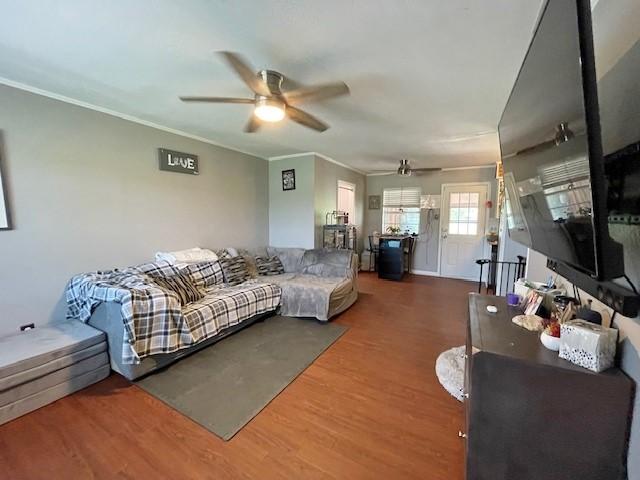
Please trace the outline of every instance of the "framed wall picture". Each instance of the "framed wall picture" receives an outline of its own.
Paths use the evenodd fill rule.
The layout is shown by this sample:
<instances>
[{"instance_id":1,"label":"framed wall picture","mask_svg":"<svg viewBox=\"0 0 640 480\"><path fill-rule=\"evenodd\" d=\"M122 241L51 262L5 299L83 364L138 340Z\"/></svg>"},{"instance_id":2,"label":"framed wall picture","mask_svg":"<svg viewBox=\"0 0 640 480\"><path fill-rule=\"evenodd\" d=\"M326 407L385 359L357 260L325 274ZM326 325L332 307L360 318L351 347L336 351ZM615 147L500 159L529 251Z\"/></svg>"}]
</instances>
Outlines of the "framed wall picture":
<instances>
[{"instance_id":1,"label":"framed wall picture","mask_svg":"<svg viewBox=\"0 0 640 480\"><path fill-rule=\"evenodd\" d=\"M199 169L198 156L196 155L176 151L162 148L158 148L159 158L159 166L160 170L195 175L199 175Z\"/></svg>"},{"instance_id":2,"label":"framed wall picture","mask_svg":"<svg viewBox=\"0 0 640 480\"><path fill-rule=\"evenodd\" d=\"M371 210L379 210L381 207L381 196L379 195L369 195L368 198L368 208Z\"/></svg>"},{"instance_id":3,"label":"framed wall picture","mask_svg":"<svg viewBox=\"0 0 640 480\"><path fill-rule=\"evenodd\" d=\"M287 170L282 170L282 187L283 191L294 190L296 189L295 182L295 169L291 169Z\"/></svg>"},{"instance_id":4,"label":"framed wall picture","mask_svg":"<svg viewBox=\"0 0 640 480\"><path fill-rule=\"evenodd\" d=\"M3 163L4 159L3 155L4 153L2 142L0 137L0 230L8 230L12 228L10 220L8 201L7 200L8 197L4 175L5 172Z\"/></svg>"}]
</instances>

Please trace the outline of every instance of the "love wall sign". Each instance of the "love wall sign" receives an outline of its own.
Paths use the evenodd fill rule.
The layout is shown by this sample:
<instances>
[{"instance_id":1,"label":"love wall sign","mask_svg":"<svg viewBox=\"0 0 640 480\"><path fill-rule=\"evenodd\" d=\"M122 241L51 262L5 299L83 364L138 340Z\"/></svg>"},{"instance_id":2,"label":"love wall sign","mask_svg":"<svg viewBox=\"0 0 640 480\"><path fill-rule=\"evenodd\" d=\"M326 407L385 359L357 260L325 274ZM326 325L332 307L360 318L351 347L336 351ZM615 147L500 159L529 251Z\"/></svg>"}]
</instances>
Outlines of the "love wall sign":
<instances>
[{"instance_id":1,"label":"love wall sign","mask_svg":"<svg viewBox=\"0 0 640 480\"><path fill-rule=\"evenodd\" d=\"M182 152L159 148L159 164L160 170L197 175L199 174L198 165L198 156Z\"/></svg>"}]
</instances>

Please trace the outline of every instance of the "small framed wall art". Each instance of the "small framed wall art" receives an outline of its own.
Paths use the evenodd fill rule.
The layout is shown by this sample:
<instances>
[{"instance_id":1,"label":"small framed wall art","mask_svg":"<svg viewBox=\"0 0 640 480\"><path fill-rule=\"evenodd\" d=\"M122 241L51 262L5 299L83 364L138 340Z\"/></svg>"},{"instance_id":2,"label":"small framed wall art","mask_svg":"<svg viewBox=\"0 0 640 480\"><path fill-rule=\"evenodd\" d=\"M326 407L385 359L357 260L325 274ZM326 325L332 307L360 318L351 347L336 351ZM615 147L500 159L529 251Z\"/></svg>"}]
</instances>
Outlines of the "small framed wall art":
<instances>
[{"instance_id":1,"label":"small framed wall art","mask_svg":"<svg viewBox=\"0 0 640 480\"><path fill-rule=\"evenodd\" d=\"M296 187L295 182L295 169L291 169L287 170L282 170L282 187L283 191L295 190Z\"/></svg>"},{"instance_id":2,"label":"small framed wall art","mask_svg":"<svg viewBox=\"0 0 640 480\"><path fill-rule=\"evenodd\" d=\"M368 200L368 208L371 210L379 210L380 208L381 200L381 196L379 195L369 195Z\"/></svg>"}]
</instances>

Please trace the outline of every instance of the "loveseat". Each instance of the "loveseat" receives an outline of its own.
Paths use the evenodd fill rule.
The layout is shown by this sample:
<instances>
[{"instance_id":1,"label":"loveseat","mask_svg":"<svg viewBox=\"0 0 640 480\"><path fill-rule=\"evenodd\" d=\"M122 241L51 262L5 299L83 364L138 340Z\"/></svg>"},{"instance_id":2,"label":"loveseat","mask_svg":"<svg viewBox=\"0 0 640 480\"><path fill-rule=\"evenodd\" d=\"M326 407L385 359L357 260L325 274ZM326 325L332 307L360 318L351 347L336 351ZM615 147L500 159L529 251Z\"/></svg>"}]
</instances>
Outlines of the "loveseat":
<instances>
[{"instance_id":1,"label":"loveseat","mask_svg":"<svg viewBox=\"0 0 640 480\"><path fill-rule=\"evenodd\" d=\"M326 321L345 310L357 300L357 256L350 251L332 250L311 250L267 247L253 250L225 249L232 256L243 256L251 276L239 285L226 286L218 262L208 262L206 279L194 274L196 280L202 281L204 296L198 300L184 305L158 287L147 274L172 276L188 267L192 273L203 271L197 265L166 265L164 261L117 271L120 284L115 287L101 277L100 272L74 277L67 288L67 299L70 306L68 316L85 322L106 333L112 369L132 380L172 363L182 357L207 346L251 324L277 312L286 316L313 317L320 321ZM256 257L275 257L281 262L284 272L273 275L257 276L255 265ZM162 315L150 314L151 305L158 309L158 301L161 305ZM82 300L78 306L78 297Z\"/></svg>"}]
</instances>

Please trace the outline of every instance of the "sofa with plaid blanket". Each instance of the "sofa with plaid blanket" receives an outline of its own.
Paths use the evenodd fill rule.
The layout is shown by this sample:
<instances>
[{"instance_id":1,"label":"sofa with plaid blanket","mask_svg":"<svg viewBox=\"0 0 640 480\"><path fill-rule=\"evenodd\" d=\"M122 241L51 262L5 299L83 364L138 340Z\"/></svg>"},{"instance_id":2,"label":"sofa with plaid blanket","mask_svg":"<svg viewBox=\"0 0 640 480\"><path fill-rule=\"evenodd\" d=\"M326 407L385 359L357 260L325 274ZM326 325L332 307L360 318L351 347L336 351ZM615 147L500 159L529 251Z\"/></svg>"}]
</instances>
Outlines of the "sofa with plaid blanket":
<instances>
[{"instance_id":1,"label":"sofa with plaid blanket","mask_svg":"<svg viewBox=\"0 0 640 480\"><path fill-rule=\"evenodd\" d=\"M68 317L83 321L106 333L112 369L132 380L165 366L194 351L207 346L279 310L282 315L312 317L325 321L349 307L357 298L357 257L350 252L268 248L252 252L233 249L236 255L244 257L249 265L260 255L278 256L284 267L284 274L259 276L255 273L241 283L233 286L226 284L219 260L187 265L172 265L164 261L118 270L77 275L71 279L67 288ZM204 297L184 305L178 297L165 289L153 278L173 276L187 273L202 292Z\"/></svg>"}]
</instances>

